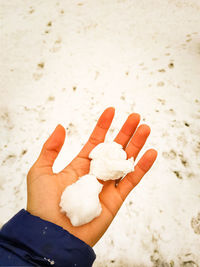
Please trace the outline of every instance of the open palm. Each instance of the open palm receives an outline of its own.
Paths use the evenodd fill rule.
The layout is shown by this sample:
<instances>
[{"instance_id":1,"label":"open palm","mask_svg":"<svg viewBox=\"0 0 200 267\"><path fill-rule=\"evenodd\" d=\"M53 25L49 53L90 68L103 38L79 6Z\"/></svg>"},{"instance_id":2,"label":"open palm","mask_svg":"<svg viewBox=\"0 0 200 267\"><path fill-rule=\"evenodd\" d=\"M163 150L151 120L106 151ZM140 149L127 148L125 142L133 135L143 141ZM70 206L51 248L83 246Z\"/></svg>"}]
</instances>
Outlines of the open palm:
<instances>
[{"instance_id":1,"label":"open palm","mask_svg":"<svg viewBox=\"0 0 200 267\"><path fill-rule=\"evenodd\" d=\"M90 160L88 156L91 151L95 146L104 141L107 132L114 116L114 108L107 108L100 117L95 128L86 144L77 156L59 173L53 173L52 167L63 145L65 138L65 129L59 124L45 143L37 160L29 171L27 178L28 194L27 209L30 213L43 219L59 225L89 245L92 246L100 239L114 218L126 197L130 192L139 182L144 175L151 167L156 159L157 153L154 149L150 149L144 154L135 167L135 171L129 174L121 180L118 180L117 186L115 181L110 181L104 182L103 189L99 196L102 207L102 211L99 217L84 225L78 227L74 227L64 213L61 214L59 204L62 193L67 186L75 182L79 177L88 173L90 166ZM141 125L137 128L141 117L138 114L134 113L129 116L116 137L114 141L121 144L125 149L128 158L132 157L136 158L139 152L145 143L147 138L150 133L150 128L146 125Z\"/></svg>"}]
</instances>

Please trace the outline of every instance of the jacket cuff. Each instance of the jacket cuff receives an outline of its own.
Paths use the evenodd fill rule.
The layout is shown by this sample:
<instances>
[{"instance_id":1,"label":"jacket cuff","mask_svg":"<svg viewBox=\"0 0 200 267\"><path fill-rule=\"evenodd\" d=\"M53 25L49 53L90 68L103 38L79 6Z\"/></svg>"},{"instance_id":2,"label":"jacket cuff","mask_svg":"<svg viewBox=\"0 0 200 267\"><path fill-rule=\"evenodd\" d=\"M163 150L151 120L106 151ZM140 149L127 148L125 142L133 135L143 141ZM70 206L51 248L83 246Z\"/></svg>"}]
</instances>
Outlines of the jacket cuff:
<instances>
[{"instance_id":1,"label":"jacket cuff","mask_svg":"<svg viewBox=\"0 0 200 267\"><path fill-rule=\"evenodd\" d=\"M13 248L13 252L25 260L30 263L37 264L60 266L87 267L92 266L96 256L92 248L84 242L59 226L50 222L44 220L36 216L31 215L31 214L23 209L16 214L13 218L4 225L0 231L0 237L4 239L9 245L9 251Z\"/></svg>"}]
</instances>

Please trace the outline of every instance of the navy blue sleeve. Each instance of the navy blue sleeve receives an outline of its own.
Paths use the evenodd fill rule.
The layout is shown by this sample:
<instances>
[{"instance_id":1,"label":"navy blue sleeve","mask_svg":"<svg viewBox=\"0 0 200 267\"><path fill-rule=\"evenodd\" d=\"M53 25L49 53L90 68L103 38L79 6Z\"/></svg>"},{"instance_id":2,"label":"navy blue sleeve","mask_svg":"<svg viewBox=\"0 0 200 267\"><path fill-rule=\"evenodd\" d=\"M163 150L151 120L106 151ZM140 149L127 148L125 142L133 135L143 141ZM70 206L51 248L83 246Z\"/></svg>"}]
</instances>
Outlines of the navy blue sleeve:
<instances>
[{"instance_id":1,"label":"navy blue sleeve","mask_svg":"<svg viewBox=\"0 0 200 267\"><path fill-rule=\"evenodd\" d=\"M44 266L75 267L91 267L96 257L96 256L92 248L84 242L71 234L62 228L50 222L43 220L38 217L31 215L28 211L22 210L18 213L0 229L0 266Z\"/></svg>"}]
</instances>

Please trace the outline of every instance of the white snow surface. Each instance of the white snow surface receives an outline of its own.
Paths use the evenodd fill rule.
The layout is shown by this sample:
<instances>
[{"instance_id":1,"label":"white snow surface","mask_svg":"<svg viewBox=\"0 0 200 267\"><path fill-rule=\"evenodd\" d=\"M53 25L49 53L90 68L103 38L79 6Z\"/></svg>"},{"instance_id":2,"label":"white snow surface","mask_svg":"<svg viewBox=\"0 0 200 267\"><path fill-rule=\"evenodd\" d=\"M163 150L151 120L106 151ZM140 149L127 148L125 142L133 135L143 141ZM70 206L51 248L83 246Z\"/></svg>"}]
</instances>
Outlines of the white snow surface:
<instances>
[{"instance_id":1,"label":"white snow surface","mask_svg":"<svg viewBox=\"0 0 200 267\"><path fill-rule=\"evenodd\" d=\"M89 173L97 177L98 179L106 181L109 180L115 180L120 178L124 176L130 172L134 171L134 160L135 159L131 158L127 160L127 156L126 153L123 149L122 145L119 144L115 142L103 143L101 143L94 148L89 155L89 159L90 157L92 159L90 163L90 171Z\"/></svg>"},{"instance_id":2,"label":"white snow surface","mask_svg":"<svg viewBox=\"0 0 200 267\"><path fill-rule=\"evenodd\" d=\"M41 147L58 123L64 124L67 132L66 141L54 166L54 171L58 172L73 159L87 140L97 120L104 108L111 106L116 107L116 114L106 139L113 140L129 114L133 112L141 113L141 123L147 123L151 128L151 133L147 143L137 157L136 162L148 148L152 147L158 150L158 157L153 167L136 188L131 192L109 228L94 248L97 255L94 267L110 267L200 266L200 232L199 228L200 198L200 122L200 2L195 0L151 0L147 1L123 0L86 0L82 1L56 0L37 0L33 1L21 0L10 1L0 0L1 7L0 78L0 159L1 164L0 181L0 225L2 225L22 208L26 208L26 176L29 169L39 155Z\"/></svg>"},{"instance_id":3,"label":"white snow surface","mask_svg":"<svg viewBox=\"0 0 200 267\"><path fill-rule=\"evenodd\" d=\"M103 185L99 183L95 176L91 175L85 175L80 177L76 182L67 187L63 192L61 198L60 206L62 211L66 212L66 214L70 220L73 226L79 226L85 224L89 222L100 215L102 208L99 199L99 193L101 192Z\"/></svg>"}]
</instances>

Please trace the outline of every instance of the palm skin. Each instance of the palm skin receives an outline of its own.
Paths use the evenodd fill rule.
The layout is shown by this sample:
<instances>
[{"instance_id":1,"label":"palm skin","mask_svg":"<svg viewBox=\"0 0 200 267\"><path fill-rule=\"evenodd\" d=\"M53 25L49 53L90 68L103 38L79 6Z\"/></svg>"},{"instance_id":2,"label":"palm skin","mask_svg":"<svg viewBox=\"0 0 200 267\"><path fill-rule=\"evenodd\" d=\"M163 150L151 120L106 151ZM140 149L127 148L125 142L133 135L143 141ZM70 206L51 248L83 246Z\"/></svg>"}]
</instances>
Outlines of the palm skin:
<instances>
[{"instance_id":1,"label":"palm skin","mask_svg":"<svg viewBox=\"0 0 200 267\"><path fill-rule=\"evenodd\" d=\"M27 205L27 209L30 213L43 219L59 225L86 243L91 246L95 245L109 226L127 196L130 192L139 182L144 175L152 166L158 153L152 149L148 150L139 161L135 167L135 171L129 174L123 180L118 180L117 186L115 181L109 181L105 182L102 190L99 196L102 208L102 212L97 218L86 224L78 227L74 227L64 213L61 213L59 205L61 196L65 188L76 181L80 177L89 173L90 161L88 156L92 149L98 144L104 141L105 135L109 128L114 116L114 108L108 108L103 113L99 119L95 128L86 144L77 156L59 173L53 173L52 169L53 164L61 149L65 139L65 129L59 124L45 143L38 158L30 170L27 177L28 196ZM139 152L143 146L150 132L150 128L146 125L141 125L137 128L141 117L135 113L129 116L114 141L121 144L125 149L128 158L132 157L136 158Z\"/></svg>"}]
</instances>

